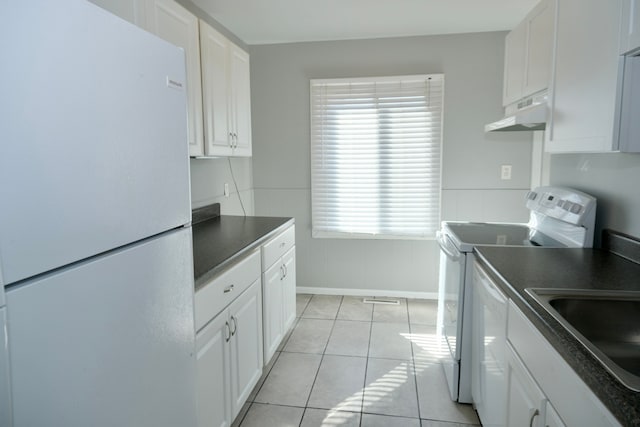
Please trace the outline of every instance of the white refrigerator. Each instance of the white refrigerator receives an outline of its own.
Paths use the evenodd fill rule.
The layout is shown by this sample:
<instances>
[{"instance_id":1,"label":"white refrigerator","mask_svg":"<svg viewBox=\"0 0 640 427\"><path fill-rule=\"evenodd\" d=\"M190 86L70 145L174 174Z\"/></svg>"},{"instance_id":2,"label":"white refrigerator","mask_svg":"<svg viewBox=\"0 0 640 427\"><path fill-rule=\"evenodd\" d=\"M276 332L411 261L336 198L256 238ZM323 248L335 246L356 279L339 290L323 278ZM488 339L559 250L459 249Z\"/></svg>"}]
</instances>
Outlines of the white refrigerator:
<instances>
[{"instance_id":1,"label":"white refrigerator","mask_svg":"<svg viewBox=\"0 0 640 427\"><path fill-rule=\"evenodd\" d=\"M194 299L184 56L183 51L85 1L81 0L9 0L0 2L0 53L0 254L0 406L0 426L196 426Z\"/></svg>"}]
</instances>

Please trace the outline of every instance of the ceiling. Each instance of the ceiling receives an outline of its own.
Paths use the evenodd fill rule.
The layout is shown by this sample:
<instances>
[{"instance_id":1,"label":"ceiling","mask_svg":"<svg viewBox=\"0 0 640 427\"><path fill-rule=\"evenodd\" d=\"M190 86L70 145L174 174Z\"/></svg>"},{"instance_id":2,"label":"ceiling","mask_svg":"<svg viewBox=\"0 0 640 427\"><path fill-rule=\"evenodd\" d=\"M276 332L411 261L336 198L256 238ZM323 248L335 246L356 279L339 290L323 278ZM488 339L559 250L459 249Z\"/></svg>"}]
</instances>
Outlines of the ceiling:
<instances>
[{"instance_id":1,"label":"ceiling","mask_svg":"<svg viewBox=\"0 0 640 427\"><path fill-rule=\"evenodd\" d=\"M319 0L315 1L303 0L191 0L198 6L247 44L262 44L376 38L461 33L509 30L516 26L539 0Z\"/></svg>"}]
</instances>

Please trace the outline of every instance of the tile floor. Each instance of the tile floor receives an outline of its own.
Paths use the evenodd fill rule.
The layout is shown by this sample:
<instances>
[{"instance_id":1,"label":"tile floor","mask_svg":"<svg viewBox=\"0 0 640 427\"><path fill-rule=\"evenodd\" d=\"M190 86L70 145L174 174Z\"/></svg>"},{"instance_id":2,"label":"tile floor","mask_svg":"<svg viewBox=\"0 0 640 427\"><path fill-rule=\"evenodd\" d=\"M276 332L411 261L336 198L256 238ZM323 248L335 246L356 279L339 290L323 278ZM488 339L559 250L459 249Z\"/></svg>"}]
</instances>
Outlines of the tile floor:
<instances>
[{"instance_id":1,"label":"tile floor","mask_svg":"<svg viewBox=\"0 0 640 427\"><path fill-rule=\"evenodd\" d=\"M436 301L399 298L400 305L365 304L362 297L311 295L298 294L297 299L297 316L295 325L265 369L264 374L233 425L239 427L333 427L337 426L362 427L459 427L479 424L477 415L470 405L456 404L450 400L443 372L438 360L442 354L436 334Z\"/></svg>"}]
</instances>

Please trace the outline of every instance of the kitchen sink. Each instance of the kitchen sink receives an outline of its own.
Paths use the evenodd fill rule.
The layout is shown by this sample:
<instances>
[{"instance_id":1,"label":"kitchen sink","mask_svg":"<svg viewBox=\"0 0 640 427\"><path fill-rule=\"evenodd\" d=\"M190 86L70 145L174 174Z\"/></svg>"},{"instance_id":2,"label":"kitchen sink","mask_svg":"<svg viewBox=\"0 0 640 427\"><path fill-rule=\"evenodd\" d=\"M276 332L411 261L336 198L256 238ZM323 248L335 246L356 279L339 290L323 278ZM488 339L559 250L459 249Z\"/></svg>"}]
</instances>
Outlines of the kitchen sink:
<instances>
[{"instance_id":1,"label":"kitchen sink","mask_svg":"<svg viewBox=\"0 0 640 427\"><path fill-rule=\"evenodd\" d=\"M627 387L640 392L640 292L579 290L528 288L527 292L574 336L583 345L616 377Z\"/></svg>"}]
</instances>

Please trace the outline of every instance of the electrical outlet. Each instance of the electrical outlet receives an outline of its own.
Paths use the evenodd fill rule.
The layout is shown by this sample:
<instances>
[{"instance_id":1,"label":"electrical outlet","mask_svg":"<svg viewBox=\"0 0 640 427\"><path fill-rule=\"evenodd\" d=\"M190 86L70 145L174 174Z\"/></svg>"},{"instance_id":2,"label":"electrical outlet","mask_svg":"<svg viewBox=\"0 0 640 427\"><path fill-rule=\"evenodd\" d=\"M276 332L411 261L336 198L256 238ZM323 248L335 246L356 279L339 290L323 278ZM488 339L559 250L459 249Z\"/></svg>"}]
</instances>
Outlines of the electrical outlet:
<instances>
[{"instance_id":1,"label":"electrical outlet","mask_svg":"<svg viewBox=\"0 0 640 427\"><path fill-rule=\"evenodd\" d=\"M501 168L501 179L504 180L510 180L512 175L512 165L502 165Z\"/></svg>"},{"instance_id":2,"label":"electrical outlet","mask_svg":"<svg viewBox=\"0 0 640 427\"><path fill-rule=\"evenodd\" d=\"M228 198L229 197L230 197L229 185L228 183L224 183L224 196Z\"/></svg>"}]
</instances>

